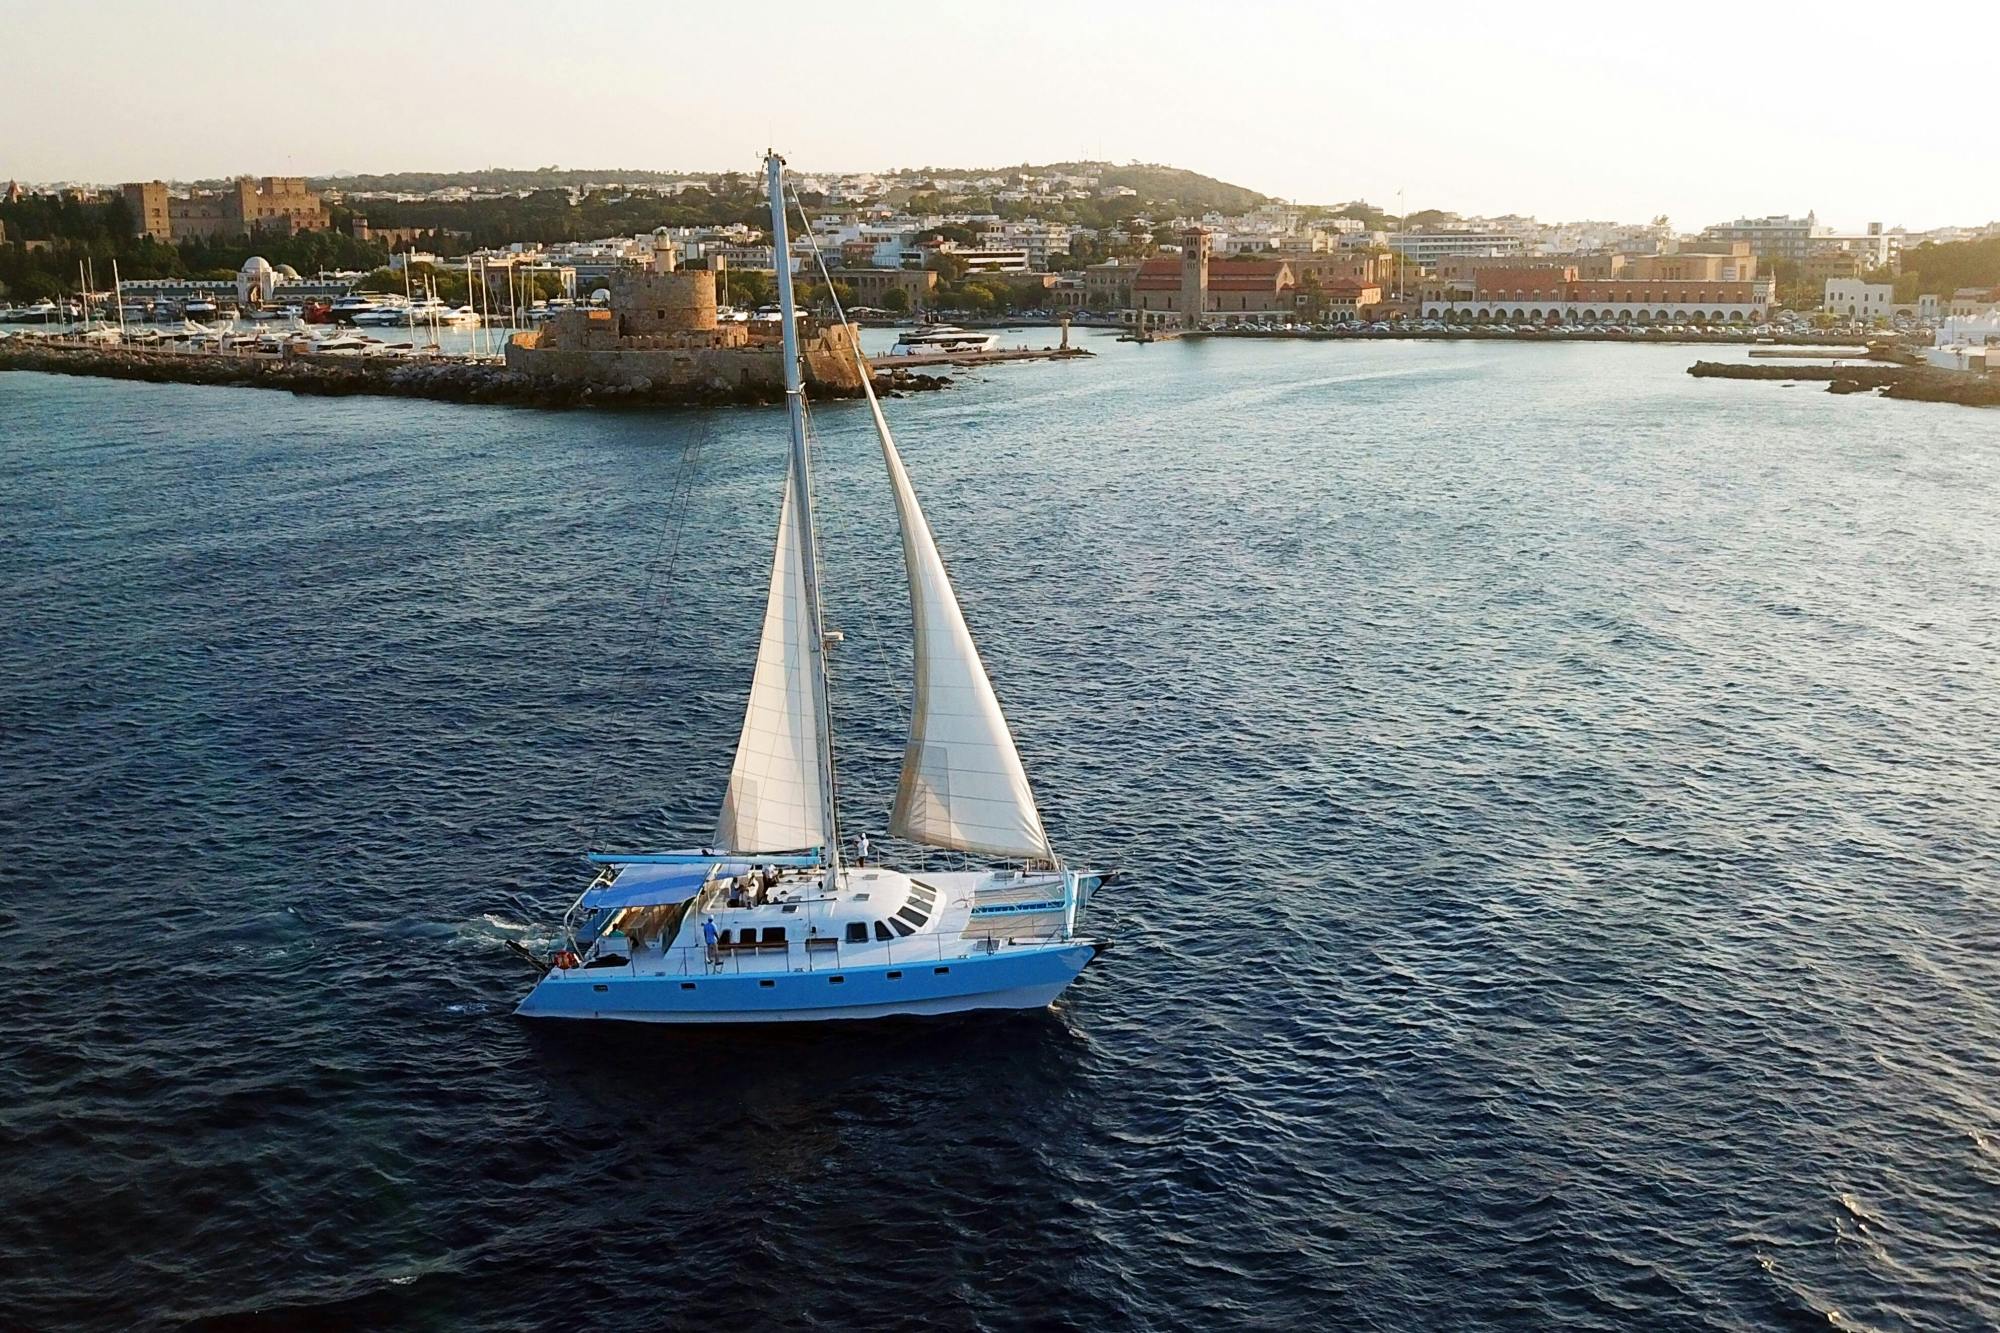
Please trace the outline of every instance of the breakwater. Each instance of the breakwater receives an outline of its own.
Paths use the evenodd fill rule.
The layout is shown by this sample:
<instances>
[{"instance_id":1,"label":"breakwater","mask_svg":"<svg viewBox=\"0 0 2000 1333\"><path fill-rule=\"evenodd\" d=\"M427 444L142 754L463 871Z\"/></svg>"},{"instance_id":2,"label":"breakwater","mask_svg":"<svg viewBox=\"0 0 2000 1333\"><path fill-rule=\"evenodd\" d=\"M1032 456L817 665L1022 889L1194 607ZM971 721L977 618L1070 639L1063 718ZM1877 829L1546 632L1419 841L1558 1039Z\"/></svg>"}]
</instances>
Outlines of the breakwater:
<instances>
[{"instance_id":1,"label":"breakwater","mask_svg":"<svg viewBox=\"0 0 2000 1333\"><path fill-rule=\"evenodd\" d=\"M0 343L0 371L29 371L153 382L264 388L318 396L378 395L455 402L554 408L593 406L710 406L782 403L783 391L754 381L736 385L639 383L603 384L552 382L487 362L445 357L364 357L334 353L281 355L96 346L36 339L11 339ZM878 365L874 369L877 391L926 390L949 386L951 378ZM821 396L859 396L853 393L825 392Z\"/></svg>"},{"instance_id":2,"label":"breakwater","mask_svg":"<svg viewBox=\"0 0 2000 1333\"><path fill-rule=\"evenodd\" d=\"M1952 403L1969 406L2000 406L2000 381L1984 376L1920 366L1846 365L1787 365L1697 362L1687 372L1694 377L1728 379L1826 383L1831 393L1879 393L1885 397L1916 401Z\"/></svg>"}]
</instances>

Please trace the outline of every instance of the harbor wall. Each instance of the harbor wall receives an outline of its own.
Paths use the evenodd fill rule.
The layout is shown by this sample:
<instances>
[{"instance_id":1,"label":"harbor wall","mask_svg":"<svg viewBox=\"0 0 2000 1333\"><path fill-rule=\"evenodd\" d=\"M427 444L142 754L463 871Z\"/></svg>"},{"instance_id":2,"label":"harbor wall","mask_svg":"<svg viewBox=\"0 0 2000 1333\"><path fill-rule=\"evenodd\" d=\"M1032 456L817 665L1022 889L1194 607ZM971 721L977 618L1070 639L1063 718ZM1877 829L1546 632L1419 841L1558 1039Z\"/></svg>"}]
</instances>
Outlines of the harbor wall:
<instances>
[{"instance_id":1,"label":"harbor wall","mask_svg":"<svg viewBox=\"0 0 2000 1333\"><path fill-rule=\"evenodd\" d=\"M685 389L704 394L742 394L782 397L784 380L782 351L776 343L705 347L627 346L612 348L543 347L539 330L515 335L505 348L507 369L539 383L609 387L646 392L656 389ZM815 330L800 348L803 373L807 387L824 395L852 395L861 393L861 373L856 364L856 333L850 326L836 325Z\"/></svg>"},{"instance_id":2,"label":"harbor wall","mask_svg":"<svg viewBox=\"0 0 2000 1333\"><path fill-rule=\"evenodd\" d=\"M698 360L695 368L669 366L659 379L633 373L647 362L579 363L582 379L527 373L492 363L445 357L365 357L336 353L277 355L229 351L118 347L67 340L17 337L0 341L0 372L24 371L171 383L263 388L323 396L368 394L535 407L766 404L784 401L780 354L774 349L720 349L683 353ZM844 342L851 332L826 330L835 337L816 340L808 360L809 379L818 375L822 397L858 395L862 386ZM887 365L873 371L881 392L943 388L951 379ZM675 353L559 353L563 356L670 357ZM616 368L617 381L602 377L606 365ZM734 360L715 359L724 351L734 353Z\"/></svg>"}]
</instances>

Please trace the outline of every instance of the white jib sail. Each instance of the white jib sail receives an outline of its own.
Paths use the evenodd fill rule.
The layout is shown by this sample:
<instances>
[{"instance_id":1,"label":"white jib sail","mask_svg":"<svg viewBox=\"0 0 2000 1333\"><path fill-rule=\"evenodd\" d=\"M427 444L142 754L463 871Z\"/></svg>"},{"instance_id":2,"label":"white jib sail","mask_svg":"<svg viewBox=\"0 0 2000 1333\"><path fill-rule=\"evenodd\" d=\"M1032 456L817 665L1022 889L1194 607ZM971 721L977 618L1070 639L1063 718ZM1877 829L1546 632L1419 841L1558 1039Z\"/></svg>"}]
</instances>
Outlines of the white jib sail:
<instances>
[{"instance_id":1,"label":"white jib sail","mask_svg":"<svg viewBox=\"0 0 2000 1333\"><path fill-rule=\"evenodd\" d=\"M898 510L912 603L916 683L912 724L889 828L895 836L928 845L997 856L1044 860L1054 859L1025 770L888 427L871 392L870 400Z\"/></svg>"},{"instance_id":2,"label":"white jib sail","mask_svg":"<svg viewBox=\"0 0 2000 1333\"><path fill-rule=\"evenodd\" d=\"M745 718L717 828L716 845L733 851L774 851L824 846L826 835L812 651L813 636L802 547L810 538L797 519L796 477L788 472L762 634Z\"/></svg>"}]
</instances>

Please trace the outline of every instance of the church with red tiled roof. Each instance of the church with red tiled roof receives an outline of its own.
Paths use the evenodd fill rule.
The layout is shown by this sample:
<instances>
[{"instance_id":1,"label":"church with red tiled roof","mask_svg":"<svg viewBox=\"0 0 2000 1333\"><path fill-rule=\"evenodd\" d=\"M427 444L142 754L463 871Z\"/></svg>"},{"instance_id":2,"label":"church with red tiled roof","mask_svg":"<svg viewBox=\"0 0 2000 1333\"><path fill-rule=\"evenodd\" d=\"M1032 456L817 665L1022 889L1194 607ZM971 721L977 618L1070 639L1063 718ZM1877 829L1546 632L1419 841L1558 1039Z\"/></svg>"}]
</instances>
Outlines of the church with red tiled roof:
<instances>
[{"instance_id":1,"label":"church with red tiled roof","mask_svg":"<svg viewBox=\"0 0 2000 1333\"><path fill-rule=\"evenodd\" d=\"M1141 320L1151 326L1188 327L1205 322L1272 322L1294 318L1298 283L1291 264L1283 259L1212 259L1208 232L1195 228L1183 233L1181 253L1146 259L1132 279L1133 302Z\"/></svg>"}]
</instances>

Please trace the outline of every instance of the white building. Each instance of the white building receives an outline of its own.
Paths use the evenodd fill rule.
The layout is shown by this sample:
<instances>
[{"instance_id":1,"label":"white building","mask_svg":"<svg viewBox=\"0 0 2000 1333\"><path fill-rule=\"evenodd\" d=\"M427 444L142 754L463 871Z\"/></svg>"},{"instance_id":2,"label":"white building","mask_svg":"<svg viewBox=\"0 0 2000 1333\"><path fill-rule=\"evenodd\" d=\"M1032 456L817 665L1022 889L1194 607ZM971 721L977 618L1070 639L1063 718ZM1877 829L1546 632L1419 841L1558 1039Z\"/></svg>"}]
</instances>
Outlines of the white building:
<instances>
[{"instance_id":1,"label":"white building","mask_svg":"<svg viewBox=\"0 0 2000 1333\"><path fill-rule=\"evenodd\" d=\"M1859 322L1868 323L1879 319L1885 321L1891 316L1893 303L1893 285L1869 283L1860 279L1827 279L1821 309Z\"/></svg>"},{"instance_id":2,"label":"white building","mask_svg":"<svg viewBox=\"0 0 2000 1333\"><path fill-rule=\"evenodd\" d=\"M1428 266L1447 256L1496 256L1520 253L1523 248L1521 238L1516 234L1487 230L1445 230L1439 231L1388 232L1386 239L1387 247L1419 265Z\"/></svg>"},{"instance_id":3,"label":"white building","mask_svg":"<svg viewBox=\"0 0 2000 1333\"><path fill-rule=\"evenodd\" d=\"M999 250L1019 249L1026 252L1029 269L1040 272L1048 271L1051 256L1069 254L1072 230L1065 224L1056 222L1026 221L1022 222L1002 222L987 226L981 233L982 244L988 249Z\"/></svg>"},{"instance_id":4,"label":"white building","mask_svg":"<svg viewBox=\"0 0 2000 1333\"><path fill-rule=\"evenodd\" d=\"M1030 271L1028 252L1022 249L978 248L950 247L944 251L964 263L967 274L1014 272L1023 273Z\"/></svg>"}]
</instances>

